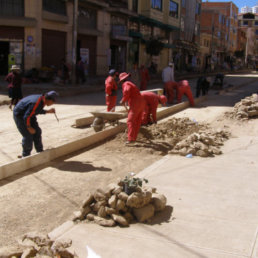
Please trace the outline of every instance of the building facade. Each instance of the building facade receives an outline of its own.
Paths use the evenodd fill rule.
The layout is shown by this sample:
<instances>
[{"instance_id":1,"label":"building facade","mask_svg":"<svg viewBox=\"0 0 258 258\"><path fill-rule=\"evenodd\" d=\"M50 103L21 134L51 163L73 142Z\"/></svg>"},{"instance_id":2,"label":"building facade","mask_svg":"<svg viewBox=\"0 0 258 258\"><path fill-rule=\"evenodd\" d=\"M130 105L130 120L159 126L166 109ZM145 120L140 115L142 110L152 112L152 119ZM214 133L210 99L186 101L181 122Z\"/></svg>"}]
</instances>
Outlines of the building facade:
<instances>
[{"instance_id":1,"label":"building facade","mask_svg":"<svg viewBox=\"0 0 258 258\"><path fill-rule=\"evenodd\" d=\"M208 57L206 53L202 53L202 68L209 66L211 70L223 68L225 63L232 63L235 52L237 49L237 31L238 25L237 20L238 8L231 2L203 2L202 5L201 30L201 33L211 34L210 54Z\"/></svg>"},{"instance_id":2,"label":"building facade","mask_svg":"<svg viewBox=\"0 0 258 258\"><path fill-rule=\"evenodd\" d=\"M256 59L254 58L258 58L258 14L248 13L244 13L246 14L239 14L238 17L238 23L239 29L245 32L246 36L245 56L245 62L247 63L251 63Z\"/></svg>"},{"instance_id":3,"label":"building facade","mask_svg":"<svg viewBox=\"0 0 258 258\"><path fill-rule=\"evenodd\" d=\"M200 28L201 6L201 1L197 0L191 1L193 0L182 0L180 23L180 30L176 37L174 41L175 47L173 54L176 70L181 71L185 70L188 71L195 70L199 69L200 65Z\"/></svg>"},{"instance_id":4,"label":"building facade","mask_svg":"<svg viewBox=\"0 0 258 258\"><path fill-rule=\"evenodd\" d=\"M129 25L129 35L131 38L128 51L128 60L129 62L128 67L132 67L133 62L139 65L144 65L148 68L152 64L159 70L163 69L173 59L172 50L173 46L174 34L179 32L180 26L180 0L143 0L139 1L135 0L131 0L129 3L129 9L137 13L137 17L131 17ZM155 41L163 45L163 48L158 55L153 55L148 53L148 45Z\"/></svg>"}]
</instances>

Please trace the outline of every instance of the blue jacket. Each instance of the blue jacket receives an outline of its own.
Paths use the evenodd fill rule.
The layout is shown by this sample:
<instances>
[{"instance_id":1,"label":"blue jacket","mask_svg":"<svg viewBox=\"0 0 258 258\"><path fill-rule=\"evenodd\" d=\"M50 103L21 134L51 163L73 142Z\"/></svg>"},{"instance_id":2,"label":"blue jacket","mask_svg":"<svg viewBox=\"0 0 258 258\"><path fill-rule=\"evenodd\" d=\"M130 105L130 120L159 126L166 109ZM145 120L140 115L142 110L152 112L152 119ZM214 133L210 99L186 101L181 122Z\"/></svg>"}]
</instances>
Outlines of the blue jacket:
<instances>
[{"instance_id":1,"label":"blue jacket","mask_svg":"<svg viewBox=\"0 0 258 258\"><path fill-rule=\"evenodd\" d=\"M13 111L14 116L24 117L23 118L26 125L26 126L30 126L30 122L31 118L35 118L36 115L41 114L46 114L46 111L43 109L45 105L45 99L44 95L31 95L24 98L18 102Z\"/></svg>"}]
</instances>

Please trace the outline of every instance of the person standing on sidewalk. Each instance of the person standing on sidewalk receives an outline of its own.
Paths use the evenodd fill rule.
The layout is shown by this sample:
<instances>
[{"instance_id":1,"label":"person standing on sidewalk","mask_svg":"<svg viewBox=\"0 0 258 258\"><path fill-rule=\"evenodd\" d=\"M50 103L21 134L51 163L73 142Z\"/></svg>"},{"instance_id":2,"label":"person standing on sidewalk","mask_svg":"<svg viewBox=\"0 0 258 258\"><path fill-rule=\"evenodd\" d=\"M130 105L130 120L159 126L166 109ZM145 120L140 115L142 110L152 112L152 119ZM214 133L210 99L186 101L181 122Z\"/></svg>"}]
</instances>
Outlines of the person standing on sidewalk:
<instances>
[{"instance_id":1,"label":"person standing on sidewalk","mask_svg":"<svg viewBox=\"0 0 258 258\"><path fill-rule=\"evenodd\" d=\"M109 72L109 76L106 78L105 83L106 102L107 108L108 113L109 111L114 112L115 110L117 98L117 84L116 79L118 74L115 69L111 69Z\"/></svg>"},{"instance_id":2,"label":"person standing on sidewalk","mask_svg":"<svg viewBox=\"0 0 258 258\"><path fill-rule=\"evenodd\" d=\"M13 117L16 125L19 131L23 137L22 140L22 149L23 147L22 155L18 158L29 156L31 153L32 148L34 143L35 148L37 152L43 152L43 147L41 133L41 129L38 124L36 116L39 114L56 113L54 108L47 110L44 109L45 106L50 106L54 104L58 95L55 91L51 91L43 95L30 95L22 99L15 107L13 111Z\"/></svg>"},{"instance_id":3,"label":"person standing on sidewalk","mask_svg":"<svg viewBox=\"0 0 258 258\"><path fill-rule=\"evenodd\" d=\"M22 82L21 71L20 66L16 65L12 65L11 70L11 71L5 78L5 79L8 83L8 94L11 99L11 101L9 107L12 111L12 107L13 105L15 106L18 102L20 100L23 98L22 91L21 86L22 88Z\"/></svg>"},{"instance_id":4,"label":"person standing on sidewalk","mask_svg":"<svg viewBox=\"0 0 258 258\"><path fill-rule=\"evenodd\" d=\"M174 91L175 89L177 94L177 84L174 79L174 64L171 62L170 62L167 67L164 68L162 72L162 78L164 85L164 93L167 97L168 99L168 103L173 104L174 98Z\"/></svg>"},{"instance_id":5,"label":"person standing on sidewalk","mask_svg":"<svg viewBox=\"0 0 258 258\"><path fill-rule=\"evenodd\" d=\"M140 129L143 111L144 111L145 104L145 100L144 99L141 95L139 90L135 84L128 80L130 76L130 73L128 73L124 72L119 75L119 83L122 83L122 87L123 97L119 104L126 106L126 103L128 103L129 107L127 122L128 132L128 139L126 143L127 144L132 144L136 141L138 133Z\"/></svg>"},{"instance_id":6,"label":"person standing on sidewalk","mask_svg":"<svg viewBox=\"0 0 258 258\"><path fill-rule=\"evenodd\" d=\"M140 72L141 83L140 84L140 90L142 91L147 89L147 84L150 79L149 73L147 67L146 69L144 65L141 65Z\"/></svg>"},{"instance_id":7,"label":"person standing on sidewalk","mask_svg":"<svg viewBox=\"0 0 258 258\"><path fill-rule=\"evenodd\" d=\"M142 117L142 125L149 125L155 123L157 123L157 114L156 116L158 105L160 104L165 105L167 101L167 100L166 96L162 95L158 95L152 92L146 91L140 93L144 97L145 101L145 108Z\"/></svg>"}]
</instances>

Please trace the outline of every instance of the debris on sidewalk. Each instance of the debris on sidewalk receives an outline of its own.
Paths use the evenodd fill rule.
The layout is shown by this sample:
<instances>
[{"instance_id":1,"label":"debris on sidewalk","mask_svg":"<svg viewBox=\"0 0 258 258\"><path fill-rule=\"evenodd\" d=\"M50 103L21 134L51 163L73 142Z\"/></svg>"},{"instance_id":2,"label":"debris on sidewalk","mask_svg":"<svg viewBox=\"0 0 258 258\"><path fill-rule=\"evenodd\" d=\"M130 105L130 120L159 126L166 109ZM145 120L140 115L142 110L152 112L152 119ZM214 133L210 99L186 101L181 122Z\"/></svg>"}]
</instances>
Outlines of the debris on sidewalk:
<instances>
[{"instance_id":1,"label":"debris on sidewalk","mask_svg":"<svg viewBox=\"0 0 258 258\"><path fill-rule=\"evenodd\" d=\"M165 196L156 192L156 188L150 187L142 186L143 181L147 182L147 180L133 177L125 177L125 179L121 180L117 183L112 183L106 186L105 189L97 189L94 194L89 194L82 205L81 210L74 212L73 221L83 221L81 220L93 221L98 224L105 227L111 227L116 225L128 227L130 223L134 221L143 222L149 222L155 213L165 209L167 200Z\"/></svg>"},{"instance_id":2,"label":"debris on sidewalk","mask_svg":"<svg viewBox=\"0 0 258 258\"><path fill-rule=\"evenodd\" d=\"M220 148L229 137L230 133L221 129L215 130L211 129L209 124L201 123L198 122L194 119L190 120L189 118L173 118L159 124L155 124L145 128L141 128L137 141L131 148L134 151L141 151L145 149L152 153L157 153L161 155L172 154L178 154L184 156L191 154L194 156L209 157L223 153ZM122 138L120 133L118 137ZM117 138L121 141L122 139Z\"/></svg>"},{"instance_id":3,"label":"debris on sidewalk","mask_svg":"<svg viewBox=\"0 0 258 258\"><path fill-rule=\"evenodd\" d=\"M241 100L240 102L236 103L234 107L232 112L227 112L226 115L233 119L242 120L247 120L251 118L258 117L258 94L254 94L251 96L249 96Z\"/></svg>"},{"instance_id":4,"label":"debris on sidewalk","mask_svg":"<svg viewBox=\"0 0 258 258\"><path fill-rule=\"evenodd\" d=\"M72 240L62 240L52 241L47 235L43 235L36 232L32 232L25 235L19 242L16 246L0 248L0 257L14 257L18 258L22 257L58 257L75 258L79 256L73 254L67 250L72 244Z\"/></svg>"}]
</instances>

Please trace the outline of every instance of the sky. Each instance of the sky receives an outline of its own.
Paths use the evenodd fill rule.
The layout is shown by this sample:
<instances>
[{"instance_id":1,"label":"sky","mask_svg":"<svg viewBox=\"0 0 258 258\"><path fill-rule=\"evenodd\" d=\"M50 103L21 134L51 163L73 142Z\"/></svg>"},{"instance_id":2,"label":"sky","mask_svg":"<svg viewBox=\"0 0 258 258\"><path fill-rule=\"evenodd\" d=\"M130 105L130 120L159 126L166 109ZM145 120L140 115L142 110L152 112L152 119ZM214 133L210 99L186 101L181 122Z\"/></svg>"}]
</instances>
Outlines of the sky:
<instances>
[{"instance_id":1,"label":"sky","mask_svg":"<svg viewBox=\"0 0 258 258\"><path fill-rule=\"evenodd\" d=\"M245 6L254 7L252 6L258 5L258 0L207 0L210 2L227 2L232 1L239 9L240 12L240 8ZM202 2L206 2L206 0L202 0Z\"/></svg>"}]
</instances>

